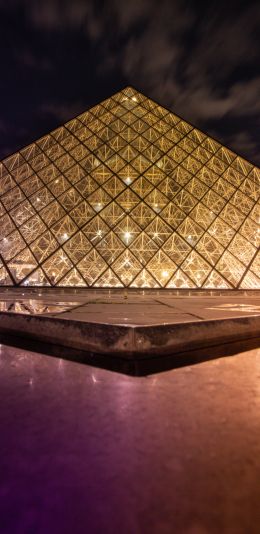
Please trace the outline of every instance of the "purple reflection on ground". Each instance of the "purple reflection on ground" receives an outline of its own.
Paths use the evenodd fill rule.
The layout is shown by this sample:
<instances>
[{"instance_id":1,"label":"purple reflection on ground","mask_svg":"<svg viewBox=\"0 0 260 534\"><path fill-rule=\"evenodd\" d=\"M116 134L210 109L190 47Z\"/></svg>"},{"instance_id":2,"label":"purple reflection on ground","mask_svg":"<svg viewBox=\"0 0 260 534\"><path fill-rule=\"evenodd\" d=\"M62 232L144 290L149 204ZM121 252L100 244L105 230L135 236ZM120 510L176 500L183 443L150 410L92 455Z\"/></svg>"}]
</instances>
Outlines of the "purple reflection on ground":
<instances>
[{"instance_id":1,"label":"purple reflection on ground","mask_svg":"<svg viewBox=\"0 0 260 534\"><path fill-rule=\"evenodd\" d=\"M1 438L0 443L0 533L11 534L116 533L182 533L256 532L259 522L260 428L259 416L260 398L259 378L260 366L259 349L235 357L225 358L142 378L134 378L47 356L2 346L0 356L0 388L1 392L0 415Z\"/></svg>"}]
</instances>

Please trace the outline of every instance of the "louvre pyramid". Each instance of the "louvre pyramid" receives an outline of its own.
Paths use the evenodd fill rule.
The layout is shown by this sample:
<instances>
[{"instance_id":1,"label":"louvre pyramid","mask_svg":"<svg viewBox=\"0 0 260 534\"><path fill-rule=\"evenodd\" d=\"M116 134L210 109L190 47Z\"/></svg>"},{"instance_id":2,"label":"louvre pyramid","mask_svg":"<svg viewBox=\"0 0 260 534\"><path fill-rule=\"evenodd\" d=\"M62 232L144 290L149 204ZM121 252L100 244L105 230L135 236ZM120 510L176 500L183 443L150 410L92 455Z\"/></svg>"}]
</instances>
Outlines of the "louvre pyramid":
<instances>
[{"instance_id":1,"label":"louvre pyramid","mask_svg":"<svg viewBox=\"0 0 260 534\"><path fill-rule=\"evenodd\" d=\"M259 225L260 217L259 195L260 175L259 169L131 87L128 87L3 161L0 165L0 285L45 286L137 287L144 288L236 288L251 289L260 287Z\"/></svg>"}]
</instances>

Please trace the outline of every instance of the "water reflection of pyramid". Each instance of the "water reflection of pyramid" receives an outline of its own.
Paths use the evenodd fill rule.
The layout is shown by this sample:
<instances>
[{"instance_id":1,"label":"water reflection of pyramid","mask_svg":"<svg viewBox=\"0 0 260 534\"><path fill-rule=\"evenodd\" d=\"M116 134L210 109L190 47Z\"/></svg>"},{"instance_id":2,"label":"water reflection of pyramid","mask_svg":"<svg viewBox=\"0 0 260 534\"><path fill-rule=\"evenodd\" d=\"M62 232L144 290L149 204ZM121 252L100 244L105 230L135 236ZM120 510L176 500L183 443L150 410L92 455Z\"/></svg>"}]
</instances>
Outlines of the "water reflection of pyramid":
<instances>
[{"instance_id":1,"label":"water reflection of pyramid","mask_svg":"<svg viewBox=\"0 0 260 534\"><path fill-rule=\"evenodd\" d=\"M258 251L260 239L259 224L260 217L259 194L260 170L228 149L133 89L129 87L115 95L3 161L0 168L0 285L40 285L113 287L224 288L260 288L260 257Z\"/></svg>"}]
</instances>

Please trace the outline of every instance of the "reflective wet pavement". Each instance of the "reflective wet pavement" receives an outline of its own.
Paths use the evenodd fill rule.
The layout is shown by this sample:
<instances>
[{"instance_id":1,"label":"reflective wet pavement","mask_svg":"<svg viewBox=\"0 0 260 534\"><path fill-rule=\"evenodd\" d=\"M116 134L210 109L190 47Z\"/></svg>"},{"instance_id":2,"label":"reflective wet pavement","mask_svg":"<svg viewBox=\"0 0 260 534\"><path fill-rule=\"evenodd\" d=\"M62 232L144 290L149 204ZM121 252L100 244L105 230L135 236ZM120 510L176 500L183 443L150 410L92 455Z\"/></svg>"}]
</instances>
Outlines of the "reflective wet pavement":
<instances>
[{"instance_id":1,"label":"reflective wet pavement","mask_svg":"<svg viewBox=\"0 0 260 534\"><path fill-rule=\"evenodd\" d=\"M201 291L171 291L101 290L97 291L87 290L48 290L44 289L39 290L23 289L12 289L0 291L0 311L36 315L43 315L60 316L64 319L96 323L134 325L172 324L228 318L252 316L260 316L260 292L218 292L210 291L202 293Z\"/></svg>"},{"instance_id":2,"label":"reflective wet pavement","mask_svg":"<svg viewBox=\"0 0 260 534\"><path fill-rule=\"evenodd\" d=\"M61 313L70 309L79 303L64 303L60 302L56 303L53 303L47 300L43 300L29 299L21 298L23 299L12 300L0 300L0 312L8 312L26 314L34 315L50 313L53 314Z\"/></svg>"},{"instance_id":3,"label":"reflective wet pavement","mask_svg":"<svg viewBox=\"0 0 260 534\"><path fill-rule=\"evenodd\" d=\"M204 292L174 291L80 290L71 289L63 290L8 289L0 291L0 342L15 344L29 349L33 340L40 348L42 343L49 344L53 353L52 346L64 347L64 351L77 350L84 352L86 363L91 358L96 365L130 374L144 374L176 367L179 356L195 350L252 340L255 342L248 347L260 346L260 292ZM33 350L38 350L34 343ZM45 344L45 351L50 351ZM21 338L25 342L21 345Z\"/></svg>"},{"instance_id":4,"label":"reflective wet pavement","mask_svg":"<svg viewBox=\"0 0 260 534\"><path fill-rule=\"evenodd\" d=\"M240 354L141 378L131 377L81 364L2 345L0 352L0 389L1 393L0 414L0 534L79 534L83 533L170 534L258 534L260 521L259 494L260 464L260 350L254 349Z\"/></svg>"}]
</instances>

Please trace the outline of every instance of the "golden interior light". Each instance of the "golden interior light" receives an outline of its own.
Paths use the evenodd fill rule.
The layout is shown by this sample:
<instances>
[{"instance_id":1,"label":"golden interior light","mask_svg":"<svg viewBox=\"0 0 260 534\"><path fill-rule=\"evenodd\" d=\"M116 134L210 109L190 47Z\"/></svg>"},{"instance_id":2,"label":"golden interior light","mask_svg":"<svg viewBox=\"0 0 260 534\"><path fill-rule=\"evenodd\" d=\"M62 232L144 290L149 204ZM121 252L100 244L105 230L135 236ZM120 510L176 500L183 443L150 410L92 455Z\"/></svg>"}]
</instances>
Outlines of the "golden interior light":
<instances>
[{"instance_id":1,"label":"golden interior light","mask_svg":"<svg viewBox=\"0 0 260 534\"><path fill-rule=\"evenodd\" d=\"M63 126L0 163L1 188L0 199L0 285L44 285L106 287L142 287L250 289L260 288L259 261L260 234L259 223L259 192L260 170L211 138L132 88L128 87Z\"/></svg>"}]
</instances>

